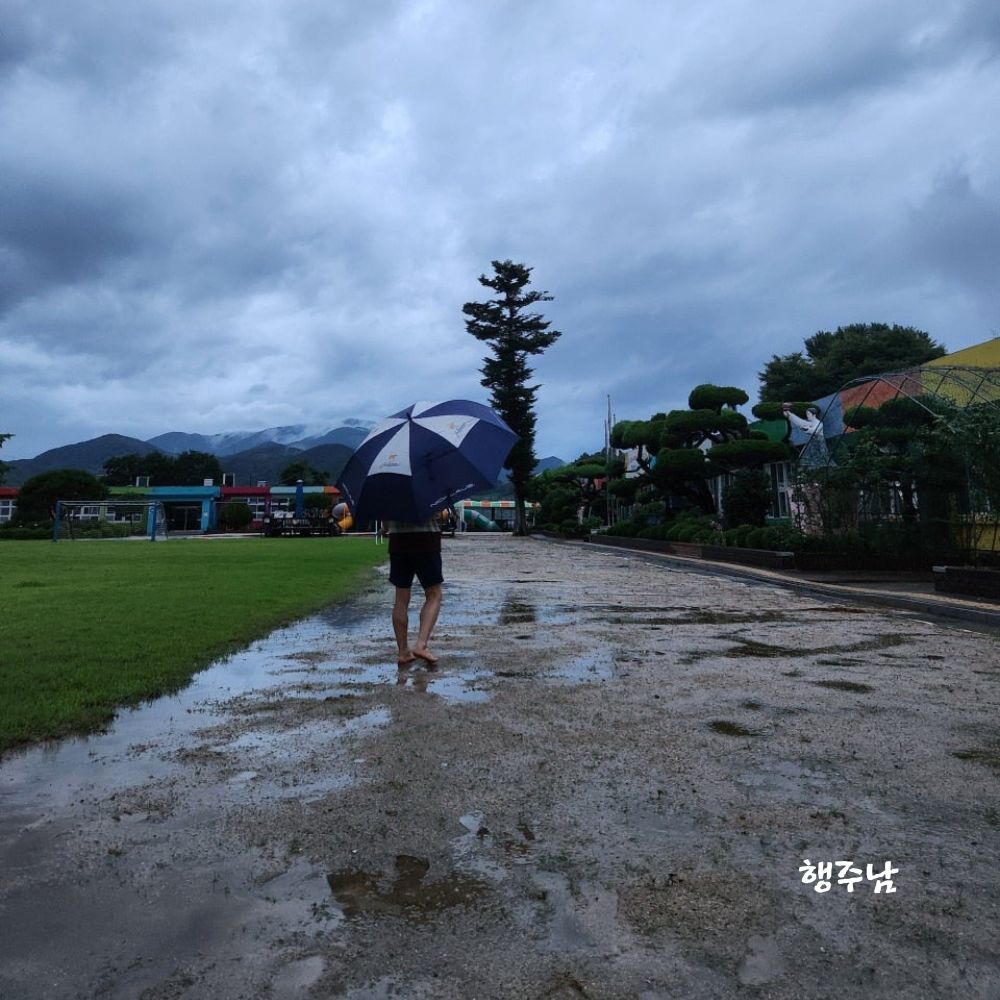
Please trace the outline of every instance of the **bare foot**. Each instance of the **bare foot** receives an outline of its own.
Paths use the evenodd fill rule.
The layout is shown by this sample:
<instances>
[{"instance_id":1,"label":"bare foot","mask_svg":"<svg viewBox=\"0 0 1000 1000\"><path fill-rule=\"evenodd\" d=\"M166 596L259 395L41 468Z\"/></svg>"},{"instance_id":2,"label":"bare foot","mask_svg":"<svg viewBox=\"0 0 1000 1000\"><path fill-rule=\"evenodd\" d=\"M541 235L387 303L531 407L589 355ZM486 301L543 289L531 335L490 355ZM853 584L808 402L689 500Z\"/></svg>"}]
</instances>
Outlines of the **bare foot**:
<instances>
[{"instance_id":1,"label":"bare foot","mask_svg":"<svg viewBox=\"0 0 1000 1000\"><path fill-rule=\"evenodd\" d=\"M438 662L438 657L425 648L423 649L417 649L413 650L413 655L418 658L426 662L429 667L434 667Z\"/></svg>"},{"instance_id":2,"label":"bare foot","mask_svg":"<svg viewBox=\"0 0 1000 1000\"><path fill-rule=\"evenodd\" d=\"M408 650L400 654L397 660L397 664L400 668L407 666L415 661L417 657L415 653L409 650Z\"/></svg>"}]
</instances>

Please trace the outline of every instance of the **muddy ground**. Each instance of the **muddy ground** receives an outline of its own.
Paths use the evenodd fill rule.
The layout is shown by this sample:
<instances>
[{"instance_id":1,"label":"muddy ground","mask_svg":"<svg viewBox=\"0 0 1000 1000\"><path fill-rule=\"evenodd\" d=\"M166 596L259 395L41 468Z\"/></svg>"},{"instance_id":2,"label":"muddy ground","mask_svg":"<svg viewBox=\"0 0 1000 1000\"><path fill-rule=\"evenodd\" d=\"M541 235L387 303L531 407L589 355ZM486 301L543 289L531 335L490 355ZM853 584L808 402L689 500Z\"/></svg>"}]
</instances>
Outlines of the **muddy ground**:
<instances>
[{"instance_id":1,"label":"muddy ground","mask_svg":"<svg viewBox=\"0 0 1000 1000\"><path fill-rule=\"evenodd\" d=\"M579 545L478 535L446 540L446 603L437 632L438 670L396 670L388 620L389 586L381 576L351 604L288 628L200 675L186 692L122 716L108 735L9 757L0 764L0 996L6 998L437 998L1000 997L1000 677L996 637L895 612L800 595L776 586ZM863 878L821 893L801 879L804 862L852 862ZM891 894L867 879L889 863L896 869Z\"/></svg>"}]
</instances>

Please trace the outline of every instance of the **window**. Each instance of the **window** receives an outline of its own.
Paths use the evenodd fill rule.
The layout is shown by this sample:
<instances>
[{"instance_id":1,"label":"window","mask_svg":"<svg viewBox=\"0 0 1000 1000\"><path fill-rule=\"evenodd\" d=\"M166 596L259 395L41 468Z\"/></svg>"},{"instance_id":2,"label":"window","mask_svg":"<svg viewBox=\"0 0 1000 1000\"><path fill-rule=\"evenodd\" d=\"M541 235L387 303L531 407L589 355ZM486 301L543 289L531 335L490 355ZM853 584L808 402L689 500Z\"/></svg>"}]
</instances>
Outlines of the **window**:
<instances>
[{"instance_id":1,"label":"window","mask_svg":"<svg viewBox=\"0 0 1000 1000\"><path fill-rule=\"evenodd\" d=\"M790 516L789 494L789 477L792 463L787 462L771 463L768 467L771 479L771 491L772 495L771 506L768 512L770 517L779 518L785 518Z\"/></svg>"}]
</instances>

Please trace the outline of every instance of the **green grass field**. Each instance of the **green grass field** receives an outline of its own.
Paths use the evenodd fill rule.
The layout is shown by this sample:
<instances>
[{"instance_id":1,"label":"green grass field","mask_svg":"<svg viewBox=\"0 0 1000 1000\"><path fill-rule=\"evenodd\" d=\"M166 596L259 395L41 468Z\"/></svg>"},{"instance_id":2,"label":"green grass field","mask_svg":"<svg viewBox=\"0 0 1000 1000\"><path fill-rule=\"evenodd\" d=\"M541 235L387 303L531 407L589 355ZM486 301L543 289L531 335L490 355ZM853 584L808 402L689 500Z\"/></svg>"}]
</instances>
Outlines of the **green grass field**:
<instances>
[{"instance_id":1,"label":"green grass field","mask_svg":"<svg viewBox=\"0 0 1000 1000\"><path fill-rule=\"evenodd\" d=\"M117 709L182 688L198 670L282 625L351 595L367 582L372 567L386 560L386 549L367 538L327 538L175 540L153 543L141 541L71 542L7 542L0 544L0 751L32 741L102 728L112 719Z\"/></svg>"}]
</instances>

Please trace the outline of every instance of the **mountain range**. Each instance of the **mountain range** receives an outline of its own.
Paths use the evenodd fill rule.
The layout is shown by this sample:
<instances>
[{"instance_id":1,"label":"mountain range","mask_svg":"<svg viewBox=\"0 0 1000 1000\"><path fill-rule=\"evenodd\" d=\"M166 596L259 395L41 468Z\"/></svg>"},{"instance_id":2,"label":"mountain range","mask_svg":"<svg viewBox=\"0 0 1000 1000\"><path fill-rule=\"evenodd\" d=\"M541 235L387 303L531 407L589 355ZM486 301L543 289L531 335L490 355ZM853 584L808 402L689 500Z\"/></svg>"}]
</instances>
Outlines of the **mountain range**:
<instances>
[{"instance_id":1,"label":"mountain range","mask_svg":"<svg viewBox=\"0 0 1000 1000\"><path fill-rule=\"evenodd\" d=\"M255 485L260 482L277 483L283 470L294 461L305 461L314 468L327 472L331 483L336 481L353 450L364 440L373 424L359 420L345 420L341 426L324 431L300 425L209 435L181 432L168 432L146 440L115 434L107 434L85 441L48 450L31 459L12 460L7 463L5 485L18 486L34 475L57 469L82 469L96 476L102 475L105 462L112 458L133 454L143 455L155 450L175 455L187 451L206 452L218 456L225 475L231 475L235 485ZM539 461L535 472L565 464L560 458L549 457Z\"/></svg>"},{"instance_id":2,"label":"mountain range","mask_svg":"<svg viewBox=\"0 0 1000 1000\"><path fill-rule=\"evenodd\" d=\"M18 486L36 474L57 469L81 469L99 477L108 459L130 454L144 455L154 450L176 455L186 451L208 452L219 458L224 474L232 475L235 485L255 485L259 482L277 483L282 470L294 461L302 461L329 474L331 482L336 480L353 450L366 437L373 424L349 419L340 427L318 433L301 424L258 430L207 435L182 432L169 432L147 440L115 434L106 434L93 439L48 450L30 459L13 460L7 463L6 485Z\"/></svg>"}]
</instances>

